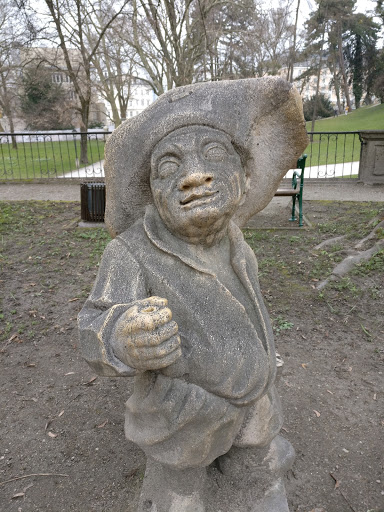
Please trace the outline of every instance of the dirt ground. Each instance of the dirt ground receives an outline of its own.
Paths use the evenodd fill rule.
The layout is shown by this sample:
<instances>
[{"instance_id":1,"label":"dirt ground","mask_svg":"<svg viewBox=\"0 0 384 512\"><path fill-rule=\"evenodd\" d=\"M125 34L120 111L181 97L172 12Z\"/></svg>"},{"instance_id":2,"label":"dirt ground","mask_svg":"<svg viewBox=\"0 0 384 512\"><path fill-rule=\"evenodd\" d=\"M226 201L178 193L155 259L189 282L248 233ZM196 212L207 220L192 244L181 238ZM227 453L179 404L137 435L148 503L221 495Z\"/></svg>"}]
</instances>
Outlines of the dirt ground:
<instances>
[{"instance_id":1,"label":"dirt ground","mask_svg":"<svg viewBox=\"0 0 384 512\"><path fill-rule=\"evenodd\" d=\"M124 404L133 388L130 378L97 378L81 358L78 348L76 316L90 290L97 271L99 258L109 238L102 229L81 229L77 227L80 210L79 202L0 202L0 387L0 510L10 512L102 512L134 512L145 468L145 458L141 450L125 440L123 430ZM339 280L332 282L320 291L316 287L348 253L384 216L384 203L360 203L309 201L305 203L305 212L313 227L293 230L267 230L272 226L289 227L286 208L275 218L255 222L256 230L246 230L244 235L259 259L261 287L274 324L277 348L285 360L285 371L279 388L285 412L284 435L293 443L297 454L294 466L287 479L287 492L292 512L379 512L384 510L384 410L383 406L384 338L384 250ZM344 234L343 239L315 250L319 242ZM367 248L384 237L384 231L379 229Z\"/></svg>"}]
</instances>

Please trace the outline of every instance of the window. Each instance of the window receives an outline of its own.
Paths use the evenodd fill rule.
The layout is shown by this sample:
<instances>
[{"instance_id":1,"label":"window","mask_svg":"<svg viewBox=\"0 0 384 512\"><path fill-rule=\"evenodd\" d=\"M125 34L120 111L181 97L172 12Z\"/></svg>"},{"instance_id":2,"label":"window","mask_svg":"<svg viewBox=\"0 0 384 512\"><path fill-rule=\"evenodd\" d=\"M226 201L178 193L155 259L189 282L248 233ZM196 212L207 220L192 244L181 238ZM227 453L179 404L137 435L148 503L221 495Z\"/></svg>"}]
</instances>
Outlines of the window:
<instances>
[{"instance_id":1,"label":"window","mask_svg":"<svg viewBox=\"0 0 384 512\"><path fill-rule=\"evenodd\" d=\"M141 105L144 106L144 99L141 100Z\"/></svg>"},{"instance_id":2,"label":"window","mask_svg":"<svg viewBox=\"0 0 384 512\"><path fill-rule=\"evenodd\" d=\"M130 112L130 117L134 116L133 115L133 112L131 110Z\"/></svg>"},{"instance_id":3,"label":"window","mask_svg":"<svg viewBox=\"0 0 384 512\"><path fill-rule=\"evenodd\" d=\"M147 100L147 105L150 105L150 100Z\"/></svg>"},{"instance_id":4,"label":"window","mask_svg":"<svg viewBox=\"0 0 384 512\"><path fill-rule=\"evenodd\" d=\"M132 102L133 104L132 100L129 100L129 106L132 106Z\"/></svg>"},{"instance_id":5,"label":"window","mask_svg":"<svg viewBox=\"0 0 384 512\"><path fill-rule=\"evenodd\" d=\"M63 80L63 78L61 74L57 73L56 73L52 75L52 82L61 83Z\"/></svg>"}]
</instances>

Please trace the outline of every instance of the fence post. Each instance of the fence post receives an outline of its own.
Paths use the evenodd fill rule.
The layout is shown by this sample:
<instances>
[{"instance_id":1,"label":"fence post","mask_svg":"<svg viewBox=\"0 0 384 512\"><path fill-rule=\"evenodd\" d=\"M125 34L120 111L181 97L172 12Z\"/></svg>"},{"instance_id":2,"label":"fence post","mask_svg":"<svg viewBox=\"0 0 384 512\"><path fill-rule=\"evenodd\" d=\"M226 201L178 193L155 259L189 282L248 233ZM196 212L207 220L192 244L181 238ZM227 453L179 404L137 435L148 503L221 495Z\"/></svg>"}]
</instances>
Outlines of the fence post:
<instances>
[{"instance_id":1,"label":"fence post","mask_svg":"<svg viewBox=\"0 0 384 512\"><path fill-rule=\"evenodd\" d=\"M370 130L360 132L360 137L362 141L362 145L359 172L359 181L369 185L384 184L384 130Z\"/></svg>"}]
</instances>

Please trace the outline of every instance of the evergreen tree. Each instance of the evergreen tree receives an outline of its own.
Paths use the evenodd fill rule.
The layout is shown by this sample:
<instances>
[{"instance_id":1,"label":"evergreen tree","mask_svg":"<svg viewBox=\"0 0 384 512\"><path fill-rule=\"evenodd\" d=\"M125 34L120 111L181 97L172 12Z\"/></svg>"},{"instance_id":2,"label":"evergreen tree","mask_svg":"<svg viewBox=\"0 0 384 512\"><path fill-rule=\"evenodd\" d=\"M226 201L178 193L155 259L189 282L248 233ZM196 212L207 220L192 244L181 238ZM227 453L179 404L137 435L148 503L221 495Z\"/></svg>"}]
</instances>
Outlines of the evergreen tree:
<instances>
[{"instance_id":1,"label":"evergreen tree","mask_svg":"<svg viewBox=\"0 0 384 512\"><path fill-rule=\"evenodd\" d=\"M52 73L46 69L41 67L26 69L24 72L22 81L23 85L23 92L20 99L21 105L21 111L29 129L34 130L56 130L73 128L70 121L71 117L70 107L67 102L65 92L61 86L52 81Z\"/></svg>"}]
</instances>

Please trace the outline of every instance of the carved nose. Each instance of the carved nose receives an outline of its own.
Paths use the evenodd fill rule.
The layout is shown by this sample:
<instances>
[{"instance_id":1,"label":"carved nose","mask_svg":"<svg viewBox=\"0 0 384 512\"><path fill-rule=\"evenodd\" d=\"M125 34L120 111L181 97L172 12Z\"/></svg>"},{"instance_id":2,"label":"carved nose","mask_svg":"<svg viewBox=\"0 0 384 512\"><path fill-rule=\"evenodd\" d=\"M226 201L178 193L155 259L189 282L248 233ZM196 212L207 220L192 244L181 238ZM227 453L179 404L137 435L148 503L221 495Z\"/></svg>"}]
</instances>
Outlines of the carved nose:
<instances>
[{"instance_id":1,"label":"carved nose","mask_svg":"<svg viewBox=\"0 0 384 512\"><path fill-rule=\"evenodd\" d=\"M188 174L181 179L179 185L179 189L183 191L189 190L191 188L198 187L212 182L213 178L210 174L199 171L193 172Z\"/></svg>"}]
</instances>

